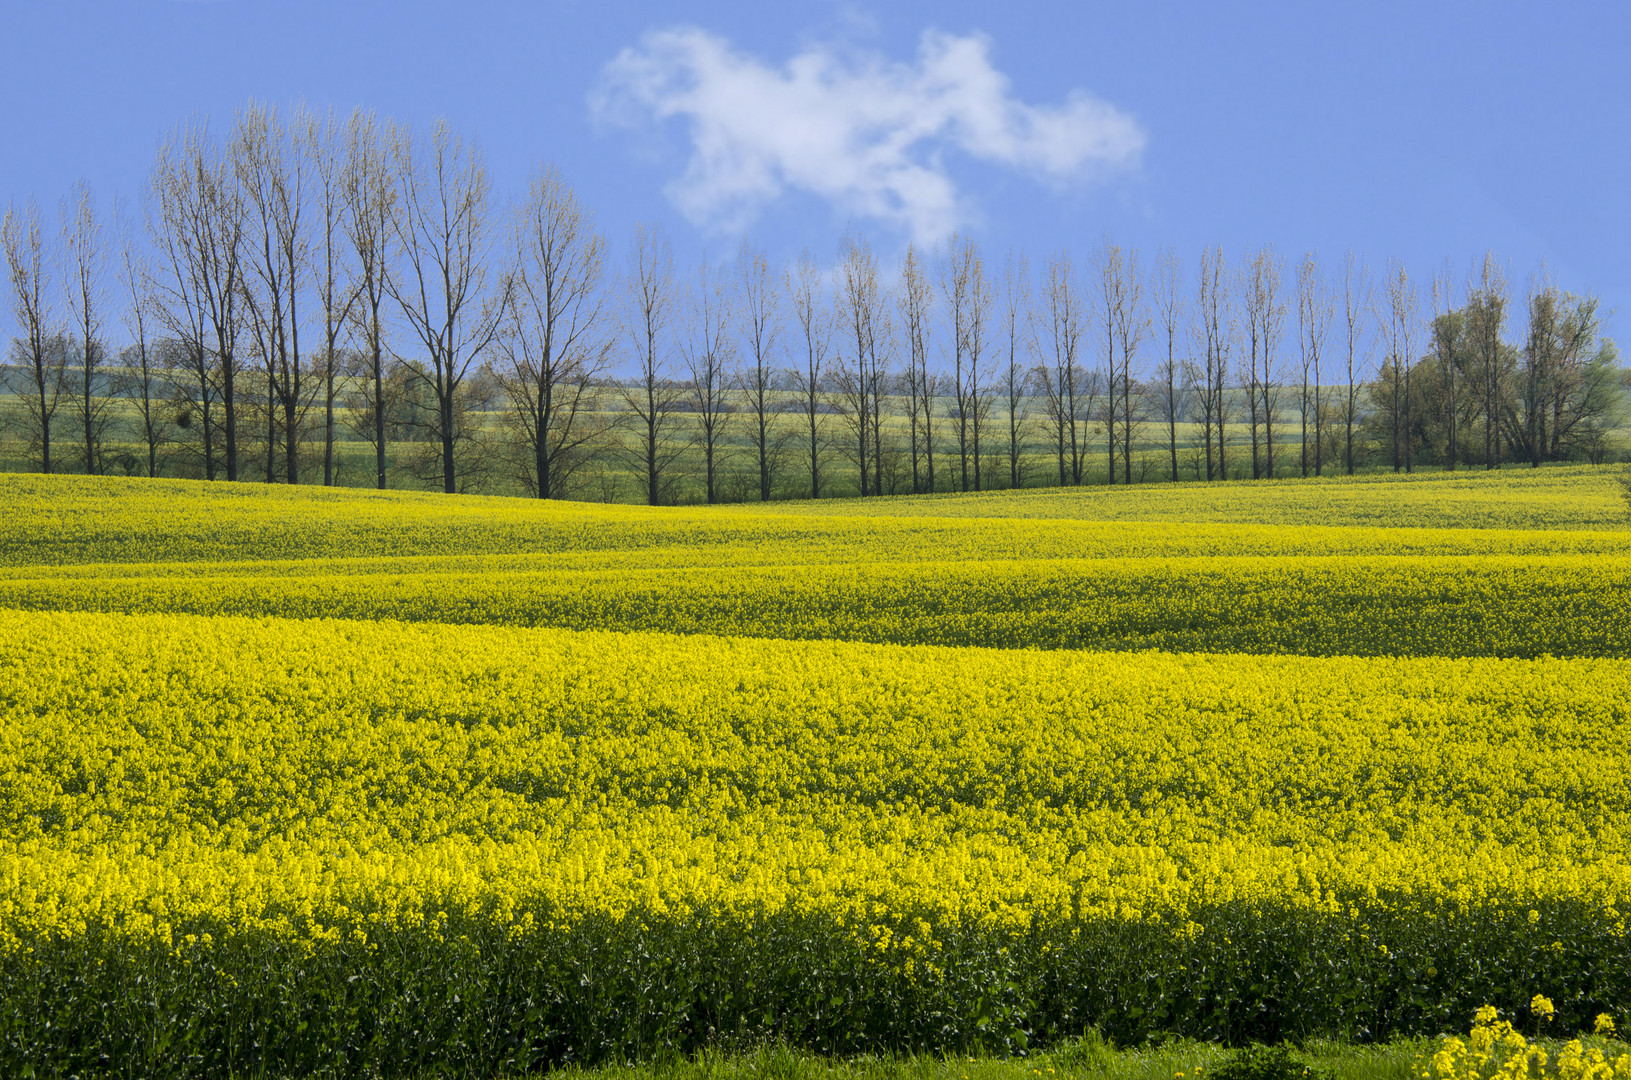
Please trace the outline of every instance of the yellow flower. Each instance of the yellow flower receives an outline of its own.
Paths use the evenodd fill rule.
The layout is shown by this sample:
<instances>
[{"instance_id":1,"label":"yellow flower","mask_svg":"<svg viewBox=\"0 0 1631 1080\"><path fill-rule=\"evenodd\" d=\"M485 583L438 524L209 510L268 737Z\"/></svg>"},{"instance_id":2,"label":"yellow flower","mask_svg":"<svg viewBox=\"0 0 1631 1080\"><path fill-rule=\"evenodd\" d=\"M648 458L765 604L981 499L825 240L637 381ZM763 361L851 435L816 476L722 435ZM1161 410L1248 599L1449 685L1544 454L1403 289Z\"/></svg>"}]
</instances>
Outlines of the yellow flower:
<instances>
[{"instance_id":1,"label":"yellow flower","mask_svg":"<svg viewBox=\"0 0 1631 1080\"><path fill-rule=\"evenodd\" d=\"M1544 1020L1550 1020L1556 1012L1552 1000L1542 995L1538 994L1531 999L1530 1010L1532 1014Z\"/></svg>"}]
</instances>

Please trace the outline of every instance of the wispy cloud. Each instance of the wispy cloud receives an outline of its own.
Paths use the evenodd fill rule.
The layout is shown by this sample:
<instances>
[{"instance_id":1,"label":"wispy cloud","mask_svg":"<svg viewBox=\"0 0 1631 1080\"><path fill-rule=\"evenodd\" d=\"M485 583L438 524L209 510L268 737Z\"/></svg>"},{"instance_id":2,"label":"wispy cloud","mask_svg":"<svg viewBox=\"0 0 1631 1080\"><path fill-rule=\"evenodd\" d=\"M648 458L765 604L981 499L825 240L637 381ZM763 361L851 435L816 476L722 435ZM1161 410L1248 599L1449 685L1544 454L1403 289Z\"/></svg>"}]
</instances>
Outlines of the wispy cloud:
<instances>
[{"instance_id":1,"label":"wispy cloud","mask_svg":"<svg viewBox=\"0 0 1631 1080\"><path fill-rule=\"evenodd\" d=\"M684 172L667 187L668 196L689 219L703 226L740 229L769 203L791 190L812 193L849 215L881 220L931 243L966 223L973 211L952 175L954 153L1016 170L1053 186L1071 186L1138 163L1146 136L1132 116L1080 90L1056 105L1032 105L1015 98L1008 77L992 65L987 37L925 31L914 63L820 45L804 49L778 68L736 50L727 40L697 28L655 30L610 61L590 99L593 113L602 120L627 125L684 120L693 151Z\"/></svg>"}]
</instances>

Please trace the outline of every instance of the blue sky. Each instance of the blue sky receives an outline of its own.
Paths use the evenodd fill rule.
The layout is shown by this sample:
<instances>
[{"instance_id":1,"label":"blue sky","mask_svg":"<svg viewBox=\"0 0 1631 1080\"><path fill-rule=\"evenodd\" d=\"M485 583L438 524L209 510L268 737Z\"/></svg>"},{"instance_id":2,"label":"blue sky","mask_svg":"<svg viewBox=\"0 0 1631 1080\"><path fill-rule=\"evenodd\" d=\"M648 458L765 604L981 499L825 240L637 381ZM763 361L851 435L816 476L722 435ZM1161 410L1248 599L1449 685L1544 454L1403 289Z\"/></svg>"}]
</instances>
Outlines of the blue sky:
<instances>
[{"instance_id":1,"label":"blue sky","mask_svg":"<svg viewBox=\"0 0 1631 1080\"><path fill-rule=\"evenodd\" d=\"M160 133L192 114L224 126L246 98L348 110L360 104L419 126L440 114L483 145L499 192L519 192L537 162L558 164L620 251L635 221L662 223L682 259L731 254L744 233L779 257L831 253L846 228L866 234L884 254L962 227L995 253L1017 246L1038 260L1063 245L1083 255L1105 234L1147 254L1172 245L1191 269L1203 245L1220 244L1231 258L1272 242L1289 261L1312 249L1333 263L1350 247L1378 266L1396 256L1424 281L1448 259L1459 278L1486 248L1504 256L1518 285L1545 259L1564 288L1596 291L1609 307L1631 310L1631 66L1631 6L1612 3L972 3L947 0L882 4L374 2L287 0L14 0L0 9L0 198L34 196L48 209L81 176L107 197L138 198Z\"/></svg>"}]
</instances>

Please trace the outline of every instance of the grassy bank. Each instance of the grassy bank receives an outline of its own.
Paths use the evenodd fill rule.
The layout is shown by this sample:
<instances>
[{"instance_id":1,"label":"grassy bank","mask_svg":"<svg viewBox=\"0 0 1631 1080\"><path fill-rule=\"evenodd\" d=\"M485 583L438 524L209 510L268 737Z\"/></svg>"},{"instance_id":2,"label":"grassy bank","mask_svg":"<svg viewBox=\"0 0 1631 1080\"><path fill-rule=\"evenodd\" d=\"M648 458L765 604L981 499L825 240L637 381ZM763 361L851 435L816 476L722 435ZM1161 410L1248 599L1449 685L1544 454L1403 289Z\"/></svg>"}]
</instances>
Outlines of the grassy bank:
<instances>
[{"instance_id":1,"label":"grassy bank","mask_svg":"<svg viewBox=\"0 0 1631 1080\"><path fill-rule=\"evenodd\" d=\"M1229 1060L1233 1051L1218 1043L1175 1038L1130 1048L1116 1048L1093 1033L1026 1057L951 1057L927 1055L825 1059L779 1047L638 1064L566 1069L557 1074L564 1080L1039 1080L1199 1080ZM1311 1040L1297 1049L1296 1056L1333 1080L1414 1080L1438 1042L1425 1038L1366 1044Z\"/></svg>"}]
</instances>

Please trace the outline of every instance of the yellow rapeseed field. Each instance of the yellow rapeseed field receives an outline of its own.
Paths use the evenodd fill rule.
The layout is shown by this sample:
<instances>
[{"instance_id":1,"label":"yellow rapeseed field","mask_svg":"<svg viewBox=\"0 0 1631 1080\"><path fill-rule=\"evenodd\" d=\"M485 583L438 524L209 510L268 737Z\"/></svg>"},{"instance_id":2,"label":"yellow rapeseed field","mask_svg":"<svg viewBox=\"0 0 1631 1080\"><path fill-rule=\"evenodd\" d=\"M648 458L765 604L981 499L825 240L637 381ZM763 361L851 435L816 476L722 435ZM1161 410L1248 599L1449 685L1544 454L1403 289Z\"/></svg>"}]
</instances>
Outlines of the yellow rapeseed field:
<instances>
[{"instance_id":1,"label":"yellow rapeseed field","mask_svg":"<svg viewBox=\"0 0 1631 1080\"><path fill-rule=\"evenodd\" d=\"M1491 474L1430 474L1396 480L1371 477L1277 482L1272 485L1153 485L1124 490L1068 489L715 507L651 508L484 497L450 499L433 494L92 477L0 475L0 566L537 554L594 560L616 553L694 565L1210 555L1631 553L1631 532L1612 472L1579 467Z\"/></svg>"},{"instance_id":2,"label":"yellow rapeseed field","mask_svg":"<svg viewBox=\"0 0 1631 1080\"><path fill-rule=\"evenodd\" d=\"M549 557L430 558L396 563L374 560L73 567L0 573L0 605L31 609L323 617L628 630L1010 648L1151 649L1320 655L1631 656L1631 555L1242 556L933 561L752 566L641 566L561 568Z\"/></svg>"},{"instance_id":3,"label":"yellow rapeseed field","mask_svg":"<svg viewBox=\"0 0 1631 1080\"><path fill-rule=\"evenodd\" d=\"M1611 906L1628 882L1631 661L1305 660L1158 654L1030 653L336 621L5 613L0 619L0 678L7 703L4 925L14 948L36 933L79 932L89 918L172 937L166 923L204 915L246 919L347 909L391 919L451 904L516 908L538 901L557 913L816 910L850 921L874 910L1024 929L1039 919L1189 917L1199 905L1243 901L1338 913L1372 897L1440 908L1587 899Z\"/></svg>"},{"instance_id":4,"label":"yellow rapeseed field","mask_svg":"<svg viewBox=\"0 0 1631 1080\"><path fill-rule=\"evenodd\" d=\"M1191 489L1200 525L1164 519L1182 491L1152 493L1139 521L1133 492L999 495L826 506L666 510L87 479L2 478L13 500L0 537L0 1073L492 1072L778 1039L819 1050L1022 1049L1096 1027L1121 1040L1178 1032L1230 1040L1460 1031L1476 1003L1516 1008L1544 989L1556 1032L1579 1030L1631 1003L1631 795L1631 531L1596 504L1598 473L1551 469L1529 476ZM1446 520L1465 491L1492 495L1476 529ZM1439 1080L1469 1080L1489 1062L1451 1056ZM1565 1080L1609 1080L1588 1054Z\"/></svg>"}]
</instances>

